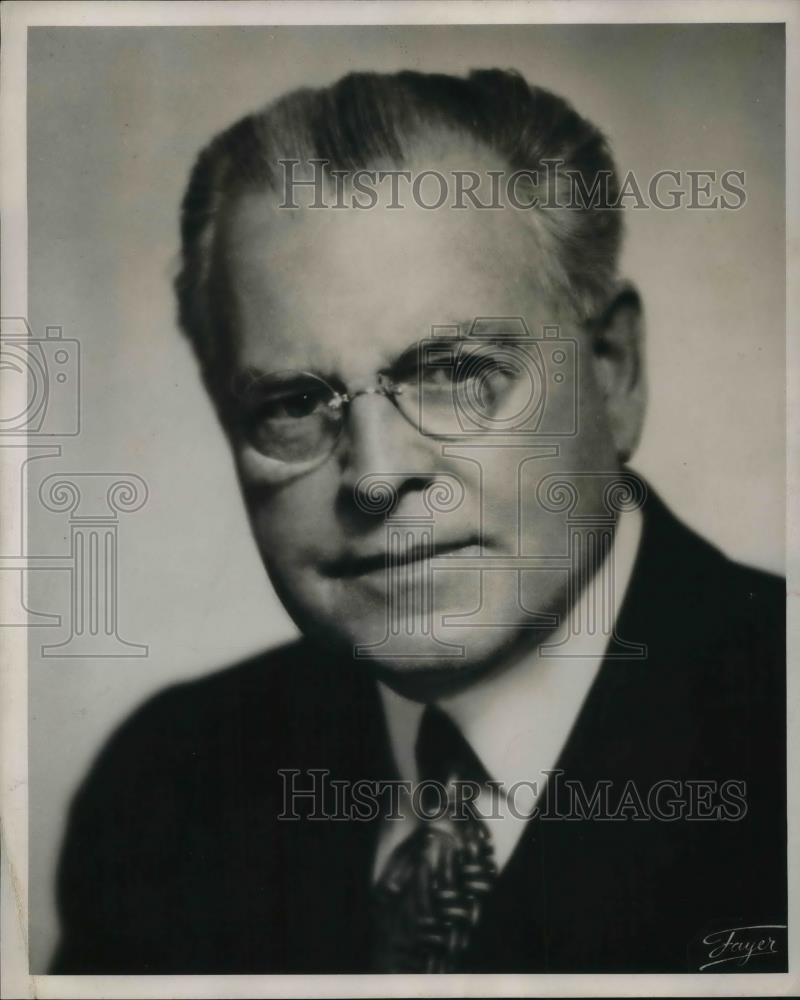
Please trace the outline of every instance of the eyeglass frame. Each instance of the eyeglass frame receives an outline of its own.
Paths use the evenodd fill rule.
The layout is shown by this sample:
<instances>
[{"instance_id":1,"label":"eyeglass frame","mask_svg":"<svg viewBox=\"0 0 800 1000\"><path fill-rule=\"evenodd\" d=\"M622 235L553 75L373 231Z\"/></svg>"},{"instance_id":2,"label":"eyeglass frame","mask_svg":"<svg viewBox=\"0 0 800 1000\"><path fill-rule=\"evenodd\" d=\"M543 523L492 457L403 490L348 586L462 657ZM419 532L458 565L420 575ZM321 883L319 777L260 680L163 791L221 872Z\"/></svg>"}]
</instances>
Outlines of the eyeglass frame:
<instances>
[{"instance_id":1,"label":"eyeglass frame","mask_svg":"<svg viewBox=\"0 0 800 1000\"><path fill-rule=\"evenodd\" d=\"M341 413L342 418L335 435L326 449L306 460L294 461L270 455L251 441L255 450L264 458L287 468L294 468L303 473L311 470L321 464L334 452L344 426L347 409L360 395L384 395L409 425L424 437L441 440L464 437L462 432L452 434L447 432L439 433L426 431L421 422L405 411L396 398L403 394L405 385L387 372L376 372L375 381L359 389L340 391L318 372L302 369L284 369L277 371L264 373L242 372L235 378L241 378L250 373L251 380L243 390L232 387L232 395L238 399L252 386L264 380L289 375L308 378L324 386L330 392L331 398L325 404L335 413ZM496 344L521 343L529 338L512 336L491 339ZM474 344L488 342L482 338L467 337L453 337L453 342ZM402 359L413 352L418 341L400 353L393 364L397 365Z\"/></svg>"}]
</instances>

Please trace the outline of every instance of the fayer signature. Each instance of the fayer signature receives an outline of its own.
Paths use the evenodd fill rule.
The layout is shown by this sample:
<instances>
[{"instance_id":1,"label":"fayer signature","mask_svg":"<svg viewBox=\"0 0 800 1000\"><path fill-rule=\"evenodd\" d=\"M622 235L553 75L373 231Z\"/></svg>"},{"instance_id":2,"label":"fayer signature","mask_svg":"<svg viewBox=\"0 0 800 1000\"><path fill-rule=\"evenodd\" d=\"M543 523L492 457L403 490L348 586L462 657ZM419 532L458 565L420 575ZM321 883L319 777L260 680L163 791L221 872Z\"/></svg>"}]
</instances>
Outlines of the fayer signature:
<instances>
[{"instance_id":1,"label":"fayer signature","mask_svg":"<svg viewBox=\"0 0 800 1000\"><path fill-rule=\"evenodd\" d=\"M760 958L779 955L778 940L780 935L774 932L786 931L786 925L763 924L729 928L715 931L708 934L703 938L703 943L708 950L705 963L699 966L699 972L712 968L732 965L741 968Z\"/></svg>"}]
</instances>

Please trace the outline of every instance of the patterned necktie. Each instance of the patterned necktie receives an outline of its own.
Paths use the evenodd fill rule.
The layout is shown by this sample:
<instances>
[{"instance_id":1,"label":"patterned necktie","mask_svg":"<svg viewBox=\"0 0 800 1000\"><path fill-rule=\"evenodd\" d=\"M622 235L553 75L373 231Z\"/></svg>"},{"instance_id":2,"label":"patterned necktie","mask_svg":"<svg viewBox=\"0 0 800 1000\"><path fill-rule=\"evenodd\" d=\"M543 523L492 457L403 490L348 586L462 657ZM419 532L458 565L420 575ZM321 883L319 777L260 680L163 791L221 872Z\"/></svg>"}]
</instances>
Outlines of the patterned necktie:
<instances>
[{"instance_id":1,"label":"patterned necktie","mask_svg":"<svg viewBox=\"0 0 800 1000\"><path fill-rule=\"evenodd\" d=\"M373 970L377 972L456 972L470 941L471 933L480 920L483 901L493 886L497 875L489 830L463 797L459 808L456 781L484 783L489 776L457 728L443 711L430 705L424 711L416 746L416 754L420 781L434 781L447 790L446 816L442 796L437 795L434 807L423 804L424 811L431 815L393 852L375 889Z\"/></svg>"}]
</instances>

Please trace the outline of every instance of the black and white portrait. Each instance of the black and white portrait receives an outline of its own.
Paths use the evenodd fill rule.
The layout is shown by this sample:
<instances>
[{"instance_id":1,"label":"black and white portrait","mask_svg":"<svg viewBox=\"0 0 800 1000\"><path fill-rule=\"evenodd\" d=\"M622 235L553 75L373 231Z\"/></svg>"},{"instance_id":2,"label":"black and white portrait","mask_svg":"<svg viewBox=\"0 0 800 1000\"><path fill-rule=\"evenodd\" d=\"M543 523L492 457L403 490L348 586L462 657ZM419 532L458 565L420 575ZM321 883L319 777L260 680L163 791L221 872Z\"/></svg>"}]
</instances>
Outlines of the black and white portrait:
<instances>
[{"instance_id":1,"label":"black and white portrait","mask_svg":"<svg viewBox=\"0 0 800 1000\"><path fill-rule=\"evenodd\" d=\"M9 517L2 540L3 634L26 637L28 958L34 976L100 976L454 974L785 974L790 970L787 814L785 28L780 20L734 23L309 24L270 22L269 4L252 23L30 23L26 37L27 298L3 294L3 438Z\"/></svg>"}]
</instances>

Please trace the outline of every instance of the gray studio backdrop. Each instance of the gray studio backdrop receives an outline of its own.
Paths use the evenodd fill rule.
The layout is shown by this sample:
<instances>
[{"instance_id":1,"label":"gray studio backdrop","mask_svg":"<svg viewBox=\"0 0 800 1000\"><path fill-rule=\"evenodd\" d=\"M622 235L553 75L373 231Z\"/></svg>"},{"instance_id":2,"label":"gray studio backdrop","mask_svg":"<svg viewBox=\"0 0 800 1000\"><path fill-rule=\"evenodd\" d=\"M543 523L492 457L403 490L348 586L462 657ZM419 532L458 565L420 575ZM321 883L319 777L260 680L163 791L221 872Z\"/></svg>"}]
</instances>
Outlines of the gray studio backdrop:
<instances>
[{"instance_id":1,"label":"gray studio backdrop","mask_svg":"<svg viewBox=\"0 0 800 1000\"><path fill-rule=\"evenodd\" d=\"M29 33L28 134L30 324L37 335L56 325L80 350L80 433L47 439L59 448L30 462L28 552L51 557L50 569L29 573L31 608L61 618L30 633L30 803L32 971L44 971L57 934L52 884L66 806L80 778L109 731L151 692L172 681L204 673L295 633L264 577L250 538L224 443L197 380L193 359L176 331L170 285L177 251L177 210L189 166L202 143L232 120L291 87L328 83L349 70L409 68L461 73L475 67L517 67L527 78L567 97L608 133L621 168L646 179L660 170L745 170L748 201L740 211L629 211L624 271L640 285L647 308L651 397L645 436L635 464L687 520L736 557L776 570L782 569L784 540L784 269L783 26L538 26L379 28L36 28ZM70 643L78 572L69 558L78 535L105 591L103 615L115 614L119 641L104 649ZM53 475L79 483L81 498L56 490Z\"/></svg>"}]
</instances>

